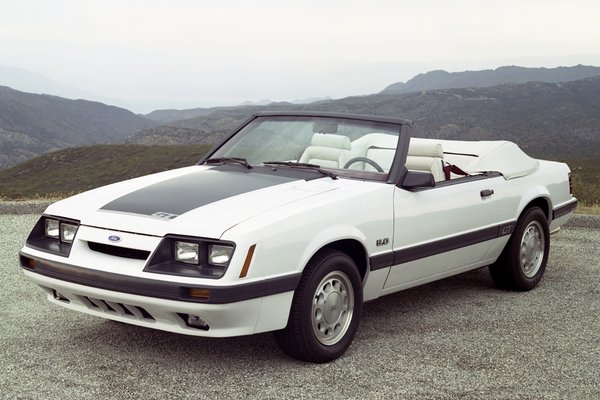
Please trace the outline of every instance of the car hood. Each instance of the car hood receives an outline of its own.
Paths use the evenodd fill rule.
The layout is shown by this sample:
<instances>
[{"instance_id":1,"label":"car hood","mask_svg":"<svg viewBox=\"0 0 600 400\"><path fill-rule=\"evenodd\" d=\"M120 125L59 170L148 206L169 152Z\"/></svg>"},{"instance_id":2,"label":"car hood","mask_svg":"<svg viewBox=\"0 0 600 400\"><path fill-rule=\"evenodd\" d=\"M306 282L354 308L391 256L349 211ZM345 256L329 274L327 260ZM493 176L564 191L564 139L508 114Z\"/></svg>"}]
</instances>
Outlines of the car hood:
<instances>
[{"instance_id":1,"label":"car hood","mask_svg":"<svg viewBox=\"0 0 600 400\"><path fill-rule=\"evenodd\" d=\"M257 171L243 170L238 166L217 167L193 166L126 181L89 191L55 203L46 209L46 214L77 219L84 225L105 228L109 230L131 232L159 236L174 234L219 238L226 230L247 219L289 203L335 189L334 181L329 178L304 180L297 174L270 173L266 170Z\"/></svg>"}]
</instances>

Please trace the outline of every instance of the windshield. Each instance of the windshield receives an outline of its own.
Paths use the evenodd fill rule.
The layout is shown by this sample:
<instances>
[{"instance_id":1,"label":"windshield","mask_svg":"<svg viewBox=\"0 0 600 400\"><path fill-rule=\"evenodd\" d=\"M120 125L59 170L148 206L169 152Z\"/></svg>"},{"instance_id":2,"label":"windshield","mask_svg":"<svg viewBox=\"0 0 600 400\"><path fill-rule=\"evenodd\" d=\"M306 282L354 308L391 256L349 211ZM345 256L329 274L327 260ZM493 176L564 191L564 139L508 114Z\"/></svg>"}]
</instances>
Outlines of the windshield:
<instances>
[{"instance_id":1,"label":"windshield","mask_svg":"<svg viewBox=\"0 0 600 400\"><path fill-rule=\"evenodd\" d=\"M254 119L213 154L211 158L229 158L244 159L249 165L278 164L311 164L325 170L332 170L342 175L352 176L352 171L386 176L391 167L398 141L400 126L393 124L327 117L269 116Z\"/></svg>"}]
</instances>

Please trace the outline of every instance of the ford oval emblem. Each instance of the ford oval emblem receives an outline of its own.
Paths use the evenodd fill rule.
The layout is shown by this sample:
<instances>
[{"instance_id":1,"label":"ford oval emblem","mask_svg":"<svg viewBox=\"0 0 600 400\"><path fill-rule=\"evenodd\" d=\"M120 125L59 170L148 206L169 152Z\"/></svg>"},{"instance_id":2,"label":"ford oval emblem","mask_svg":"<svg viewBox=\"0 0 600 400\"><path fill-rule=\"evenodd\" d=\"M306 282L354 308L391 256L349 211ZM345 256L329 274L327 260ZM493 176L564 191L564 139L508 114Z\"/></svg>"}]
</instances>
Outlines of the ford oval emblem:
<instances>
[{"instance_id":1,"label":"ford oval emblem","mask_svg":"<svg viewBox=\"0 0 600 400\"><path fill-rule=\"evenodd\" d=\"M120 236L114 235L110 235L108 238L109 241L114 242L120 242L122 240Z\"/></svg>"}]
</instances>

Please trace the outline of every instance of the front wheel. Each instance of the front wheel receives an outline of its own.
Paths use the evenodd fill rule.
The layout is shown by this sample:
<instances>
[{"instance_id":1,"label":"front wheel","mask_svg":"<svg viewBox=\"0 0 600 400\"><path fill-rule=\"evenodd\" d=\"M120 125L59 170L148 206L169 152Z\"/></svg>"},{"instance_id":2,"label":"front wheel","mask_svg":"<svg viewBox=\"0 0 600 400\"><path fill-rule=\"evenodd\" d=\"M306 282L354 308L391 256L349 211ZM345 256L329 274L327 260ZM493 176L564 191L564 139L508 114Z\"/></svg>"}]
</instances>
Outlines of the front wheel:
<instances>
[{"instance_id":1,"label":"front wheel","mask_svg":"<svg viewBox=\"0 0 600 400\"><path fill-rule=\"evenodd\" d=\"M540 208L534 207L525 211L517 223L516 228L499 258L489 269L493 281L498 287L511 290L524 291L530 290L537 286L543 275L546 267L549 249L549 230L546 216Z\"/></svg>"},{"instance_id":2,"label":"front wheel","mask_svg":"<svg viewBox=\"0 0 600 400\"><path fill-rule=\"evenodd\" d=\"M358 328L362 307L362 290L361 279L356 266L352 259L344 253L328 249L317 254L308 264L295 293L287 327L275 333L276 341L285 353L300 360L318 363L327 362L341 356L351 344Z\"/></svg>"}]
</instances>

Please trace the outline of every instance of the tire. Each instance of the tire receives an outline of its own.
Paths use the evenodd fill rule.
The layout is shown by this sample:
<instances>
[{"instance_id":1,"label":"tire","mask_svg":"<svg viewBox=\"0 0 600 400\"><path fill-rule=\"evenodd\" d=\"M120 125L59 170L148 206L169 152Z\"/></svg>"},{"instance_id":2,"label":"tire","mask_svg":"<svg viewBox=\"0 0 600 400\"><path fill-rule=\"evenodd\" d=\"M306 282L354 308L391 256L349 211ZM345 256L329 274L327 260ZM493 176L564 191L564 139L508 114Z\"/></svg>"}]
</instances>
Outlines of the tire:
<instances>
[{"instance_id":1,"label":"tire","mask_svg":"<svg viewBox=\"0 0 600 400\"><path fill-rule=\"evenodd\" d=\"M275 332L275 339L285 354L300 360L317 363L324 363L340 357L352 343L358 328L361 315L363 299L361 279L355 264L349 256L339 251L326 249L314 256L306 267L300 282L295 292L287 325L285 329Z\"/></svg>"},{"instance_id":2,"label":"tire","mask_svg":"<svg viewBox=\"0 0 600 400\"><path fill-rule=\"evenodd\" d=\"M548 258L549 246L549 233L548 222L544 213L539 207L533 207L526 210L518 220L515 230L497 261L489 267L491 278L497 287L508 290L521 291L527 291L536 287L544 274Z\"/></svg>"}]
</instances>

